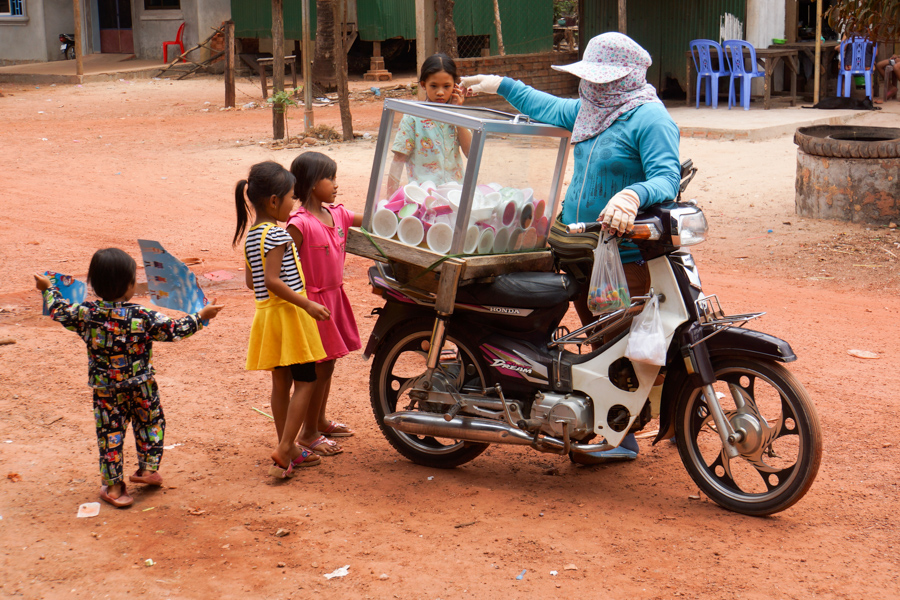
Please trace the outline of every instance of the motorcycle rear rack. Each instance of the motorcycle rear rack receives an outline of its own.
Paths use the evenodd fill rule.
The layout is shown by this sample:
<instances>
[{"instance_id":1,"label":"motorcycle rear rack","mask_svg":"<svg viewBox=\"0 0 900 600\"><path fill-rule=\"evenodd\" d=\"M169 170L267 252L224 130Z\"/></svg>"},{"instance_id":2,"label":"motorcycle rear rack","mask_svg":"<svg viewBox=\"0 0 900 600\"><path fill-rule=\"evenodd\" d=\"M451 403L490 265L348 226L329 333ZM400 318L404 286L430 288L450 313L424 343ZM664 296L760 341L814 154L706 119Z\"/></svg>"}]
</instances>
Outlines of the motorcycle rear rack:
<instances>
[{"instance_id":1,"label":"motorcycle rear rack","mask_svg":"<svg viewBox=\"0 0 900 600\"><path fill-rule=\"evenodd\" d=\"M548 348L554 348L570 344L577 345L579 349L586 344L590 344L597 341L611 325L625 318L627 313L632 312L634 308L641 306L655 295L652 287L647 296L633 296L631 304L628 308L622 308L602 316L596 321L571 332L567 332L563 335L554 339L548 344ZM660 302L665 302L665 294L658 294Z\"/></svg>"},{"instance_id":2,"label":"motorcycle rear rack","mask_svg":"<svg viewBox=\"0 0 900 600\"><path fill-rule=\"evenodd\" d=\"M713 331L689 346L692 348L706 341L715 335L730 327L742 327L748 322L763 316L767 312L761 312L732 315L725 315L717 296L713 294L706 296L695 301L698 318L698 322L702 325L712 327Z\"/></svg>"}]
</instances>

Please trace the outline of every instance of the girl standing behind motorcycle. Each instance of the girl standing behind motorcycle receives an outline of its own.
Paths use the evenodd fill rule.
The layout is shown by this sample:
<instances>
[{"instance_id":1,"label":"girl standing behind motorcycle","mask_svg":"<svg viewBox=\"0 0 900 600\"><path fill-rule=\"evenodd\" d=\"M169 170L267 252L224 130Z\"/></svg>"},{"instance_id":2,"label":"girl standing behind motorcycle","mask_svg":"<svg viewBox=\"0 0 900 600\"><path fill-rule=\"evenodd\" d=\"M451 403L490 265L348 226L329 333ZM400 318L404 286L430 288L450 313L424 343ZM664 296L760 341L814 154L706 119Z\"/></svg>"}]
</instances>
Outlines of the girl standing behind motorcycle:
<instances>
[{"instance_id":1,"label":"girl standing behind motorcycle","mask_svg":"<svg viewBox=\"0 0 900 600\"><path fill-rule=\"evenodd\" d=\"M653 86L646 82L646 72L652 61L648 52L626 35L612 32L594 37L586 47L583 60L569 65L552 67L580 77L579 99L563 99L534 89L519 81L494 75L462 77L461 84L470 93L499 93L520 112L541 122L566 128L573 132L574 173L554 228L562 228L569 223L600 220L620 236L631 229L638 210L676 197L680 180L679 130L659 99ZM621 243L620 252L631 296L645 295L649 288L649 271L633 243ZM596 320L587 306L587 285L582 285L582 291L573 303L583 326ZM562 266L583 284L590 273L592 256L586 255L583 261ZM615 455L601 458L635 458L639 446L630 434L620 447L612 451Z\"/></svg>"}]
</instances>

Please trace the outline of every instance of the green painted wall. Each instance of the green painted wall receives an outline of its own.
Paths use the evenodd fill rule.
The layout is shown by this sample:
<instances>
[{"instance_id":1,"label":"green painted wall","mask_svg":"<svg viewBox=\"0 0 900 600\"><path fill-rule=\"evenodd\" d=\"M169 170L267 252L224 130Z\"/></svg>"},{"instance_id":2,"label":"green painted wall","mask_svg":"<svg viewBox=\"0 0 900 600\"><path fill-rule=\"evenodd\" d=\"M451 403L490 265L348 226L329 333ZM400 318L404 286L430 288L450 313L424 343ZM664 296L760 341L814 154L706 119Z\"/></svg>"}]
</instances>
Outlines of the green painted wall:
<instances>
[{"instance_id":1,"label":"green painted wall","mask_svg":"<svg viewBox=\"0 0 900 600\"><path fill-rule=\"evenodd\" d=\"M499 0L499 6L506 54L521 54L548 51L552 49L552 4L550 0ZM357 0L357 19L360 39L367 41L382 41L393 38L415 40L415 0ZM454 17L458 36L491 35L491 54L498 54L492 0L455 0ZM264 0L231 0L232 12L237 37L271 38L271 3ZM301 39L301 0L284 0L285 39ZM315 0L311 0L311 32L315 32Z\"/></svg>"},{"instance_id":2,"label":"green painted wall","mask_svg":"<svg viewBox=\"0 0 900 600\"><path fill-rule=\"evenodd\" d=\"M686 72L686 54L691 40L701 38L719 41L719 18L726 13L731 13L741 20L746 30L746 0L627 0L627 34L650 52L654 63L648 71L648 82L661 90L665 85L667 76L676 78L684 88ZM609 31L616 31L618 27L617 0L583 0L584 43L596 35Z\"/></svg>"}]
</instances>

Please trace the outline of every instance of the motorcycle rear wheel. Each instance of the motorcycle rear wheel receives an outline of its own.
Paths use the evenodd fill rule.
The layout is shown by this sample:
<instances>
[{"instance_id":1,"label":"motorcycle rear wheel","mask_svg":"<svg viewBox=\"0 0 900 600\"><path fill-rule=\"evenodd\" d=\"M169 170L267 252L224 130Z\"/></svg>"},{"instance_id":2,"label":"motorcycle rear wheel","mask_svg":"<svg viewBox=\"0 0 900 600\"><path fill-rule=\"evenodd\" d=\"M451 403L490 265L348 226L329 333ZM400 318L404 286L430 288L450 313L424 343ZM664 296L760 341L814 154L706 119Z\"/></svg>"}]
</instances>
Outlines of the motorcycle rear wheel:
<instances>
[{"instance_id":1,"label":"motorcycle rear wheel","mask_svg":"<svg viewBox=\"0 0 900 600\"><path fill-rule=\"evenodd\" d=\"M766 516L785 510L801 499L812 485L820 465L822 450L821 428L815 407L801 383L785 368L778 363L750 358L713 358L713 366L717 381L713 385L720 404L732 426L745 432L745 438L736 445L742 454L734 459L727 458L701 388L693 388L686 379L679 391L675 415L678 450L686 469L699 488L719 505L736 512L753 516Z\"/></svg>"},{"instance_id":2,"label":"motorcycle rear wheel","mask_svg":"<svg viewBox=\"0 0 900 600\"><path fill-rule=\"evenodd\" d=\"M65 51L65 58L68 60L74 60L76 57L76 52L74 46L68 46Z\"/></svg>"},{"instance_id":3,"label":"motorcycle rear wheel","mask_svg":"<svg viewBox=\"0 0 900 600\"><path fill-rule=\"evenodd\" d=\"M430 467L452 468L471 461L487 449L490 444L441 439L430 436L419 436L402 432L384 424L384 416L403 409L412 402L408 394L424 373L433 324L432 320L418 319L401 325L386 337L375 352L370 377L370 401L379 427L391 445L402 455L415 463ZM485 368L477 358L476 350L448 332L445 338L438 369L458 392L464 387L480 391L486 386ZM447 407L442 405L417 402L416 410L443 414Z\"/></svg>"}]
</instances>

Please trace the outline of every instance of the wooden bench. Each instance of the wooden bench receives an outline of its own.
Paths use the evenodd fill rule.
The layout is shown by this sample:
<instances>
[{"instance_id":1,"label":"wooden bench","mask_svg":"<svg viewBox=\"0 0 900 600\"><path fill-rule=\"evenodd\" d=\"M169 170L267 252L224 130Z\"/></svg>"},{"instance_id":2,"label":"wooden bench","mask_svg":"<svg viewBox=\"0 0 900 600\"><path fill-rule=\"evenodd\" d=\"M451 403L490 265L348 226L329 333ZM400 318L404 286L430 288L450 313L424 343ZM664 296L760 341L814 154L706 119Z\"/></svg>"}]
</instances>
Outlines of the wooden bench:
<instances>
[{"instance_id":1,"label":"wooden bench","mask_svg":"<svg viewBox=\"0 0 900 600\"><path fill-rule=\"evenodd\" d=\"M269 90L272 86L268 84L266 68L272 66L274 61L274 57L269 58L260 58L256 60L258 74L259 72L263 98L265 101L269 96ZM298 87L298 83L295 59L294 55L284 56L284 61L285 65L290 65L294 90Z\"/></svg>"}]
</instances>

